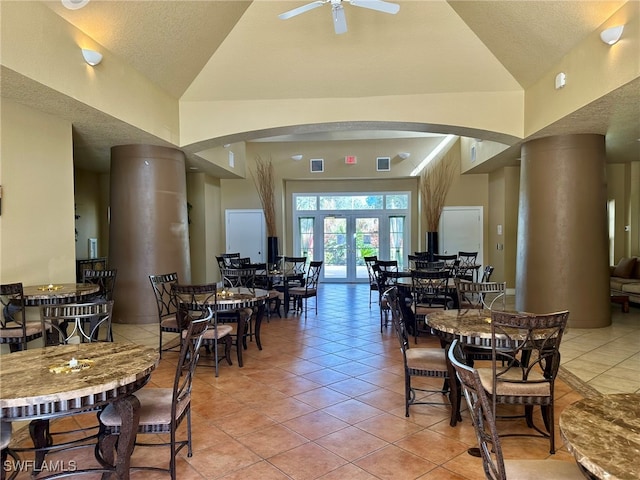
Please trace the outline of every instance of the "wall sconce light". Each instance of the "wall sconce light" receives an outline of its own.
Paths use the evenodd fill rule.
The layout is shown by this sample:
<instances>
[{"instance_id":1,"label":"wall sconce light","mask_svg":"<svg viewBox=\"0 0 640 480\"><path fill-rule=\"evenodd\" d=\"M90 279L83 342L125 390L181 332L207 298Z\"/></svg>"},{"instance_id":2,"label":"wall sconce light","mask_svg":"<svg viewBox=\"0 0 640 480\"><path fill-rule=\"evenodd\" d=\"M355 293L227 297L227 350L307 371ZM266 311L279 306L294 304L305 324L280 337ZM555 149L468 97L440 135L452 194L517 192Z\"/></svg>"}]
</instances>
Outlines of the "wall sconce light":
<instances>
[{"instance_id":1,"label":"wall sconce light","mask_svg":"<svg viewBox=\"0 0 640 480\"><path fill-rule=\"evenodd\" d=\"M85 62L91 66L96 66L101 63L103 57L102 54L96 51L87 49L82 49L82 54Z\"/></svg>"},{"instance_id":2,"label":"wall sconce light","mask_svg":"<svg viewBox=\"0 0 640 480\"><path fill-rule=\"evenodd\" d=\"M624 29L624 25L619 25L621 26L616 26L608 28L604 30L600 33L600 37L603 42L609 45L612 45L618 42L622 34Z\"/></svg>"},{"instance_id":3,"label":"wall sconce light","mask_svg":"<svg viewBox=\"0 0 640 480\"><path fill-rule=\"evenodd\" d=\"M299 161L303 159L303 155L301 154L296 154L291 156L291 159L295 161Z\"/></svg>"},{"instance_id":4,"label":"wall sconce light","mask_svg":"<svg viewBox=\"0 0 640 480\"><path fill-rule=\"evenodd\" d=\"M397 156L403 160L405 160L410 157L411 153L407 152L399 152Z\"/></svg>"}]
</instances>

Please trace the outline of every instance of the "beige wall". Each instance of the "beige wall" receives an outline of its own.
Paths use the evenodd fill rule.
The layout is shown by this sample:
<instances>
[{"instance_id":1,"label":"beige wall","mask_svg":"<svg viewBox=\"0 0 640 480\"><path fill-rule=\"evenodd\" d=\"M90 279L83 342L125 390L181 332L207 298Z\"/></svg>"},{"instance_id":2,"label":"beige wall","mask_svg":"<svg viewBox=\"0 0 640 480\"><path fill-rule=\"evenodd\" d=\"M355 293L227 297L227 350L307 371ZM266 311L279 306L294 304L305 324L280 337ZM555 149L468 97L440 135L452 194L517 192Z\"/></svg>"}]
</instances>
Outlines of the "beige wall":
<instances>
[{"instance_id":1,"label":"beige wall","mask_svg":"<svg viewBox=\"0 0 640 480\"><path fill-rule=\"evenodd\" d=\"M73 183L72 134L71 124L61 120L4 99L1 110L0 177L2 184L2 212L0 217L1 259L0 270L2 283L21 282L25 285L75 282L74 188Z\"/></svg>"},{"instance_id":2,"label":"beige wall","mask_svg":"<svg viewBox=\"0 0 640 480\"><path fill-rule=\"evenodd\" d=\"M57 15L41 2L13 2L1 1L0 44L2 48L2 65L54 90L169 142L179 145L179 123L178 101L149 80L136 70ZM95 67L88 66L82 58L81 47L99 50L104 56L102 63Z\"/></svg>"},{"instance_id":3,"label":"beige wall","mask_svg":"<svg viewBox=\"0 0 640 480\"><path fill-rule=\"evenodd\" d=\"M640 44L637 40L640 35L640 16L637 1L629 1L612 16L601 28L605 28L617 25L625 25L624 34L621 40L613 46L605 45L599 38L600 28L592 32L554 67L548 70L525 94L525 136L530 135L561 118L638 77L640 73ZM566 87L555 90L555 77L560 71L566 74Z\"/></svg>"},{"instance_id":4,"label":"beige wall","mask_svg":"<svg viewBox=\"0 0 640 480\"><path fill-rule=\"evenodd\" d=\"M89 259L88 238L98 238L99 256L107 256L100 251L104 248L99 238L100 228L99 214L100 210L100 179L98 174L75 168L74 173L75 201L75 213L78 218L74 221L77 232L76 246L76 259Z\"/></svg>"},{"instance_id":5,"label":"beige wall","mask_svg":"<svg viewBox=\"0 0 640 480\"><path fill-rule=\"evenodd\" d=\"M407 251L424 250L424 218L421 211L417 177L408 177L410 173L441 139L426 138L424 139L406 139L382 143L372 141L276 143L264 142L250 143L247 147L247 163L249 170L253 169L256 156L272 160L276 176L276 214L281 250L292 251L291 193L318 192L399 191L410 191L412 196L411 235L411 246ZM457 176L447 198L447 206L481 206L488 212L488 175L482 174ZM221 213L230 208L247 209L262 208L252 179L249 173L248 178L239 180L221 180L222 194ZM390 156L393 177L387 172L376 172L375 163L377 156ZM310 173L309 162L310 158L323 158L325 162L325 173ZM359 162L355 165L345 165L344 155L356 155ZM460 142L453 145L456 163L460 161ZM396 154L403 151L411 152L411 157L402 161ZM487 241L486 232L488 219L486 213L484 217L485 243L485 259ZM290 158L293 154L303 154L303 160L295 161ZM220 236L224 246L224 230Z\"/></svg>"},{"instance_id":6,"label":"beige wall","mask_svg":"<svg viewBox=\"0 0 640 480\"><path fill-rule=\"evenodd\" d=\"M629 172L629 188L628 217L631 230L628 234L629 238L628 242L630 255L640 256L640 161L634 162L628 166Z\"/></svg>"},{"instance_id":7,"label":"beige wall","mask_svg":"<svg viewBox=\"0 0 640 480\"><path fill-rule=\"evenodd\" d=\"M216 261L215 256L224 251L224 238L221 234L224 223L224 217L220 207L221 203L221 193L220 180L201 173L187 174L187 198L192 207L189 215L191 222L189 226L190 249L191 255L191 282L198 284L202 283L217 282L220 278L219 271Z\"/></svg>"},{"instance_id":8,"label":"beige wall","mask_svg":"<svg viewBox=\"0 0 640 480\"><path fill-rule=\"evenodd\" d=\"M606 169L607 187L607 195L608 201L615 200L614 241L614 255L611 263L615 264L623 257L636 256L640 255L640 208L640 162L635 162L628 164L609 164ZM625 231L625 226L630 227L629 231Z\"/></svg>"},{"instance_id":9,"label":"beige wall","mask_svg":"<svg viewBox=\"0 0 640 480\"><path fill-rule=\"evenodd\" d=\"M496 245L500 244L505 245L505 238L504 234L507 222L506 217L506 204L505 200L506 194L505 170L501 169L489 175L489 193L488 226L487 236L488 238L486 264L494 266L494 271L491 278L492 281L507 281L505 274L506 254L504 249L498 249ZM515 287L515 280L507 283L508 288ZM498 225L502 225L502 235L499 235L497 231Z\"/></svg>"}]
</instances>

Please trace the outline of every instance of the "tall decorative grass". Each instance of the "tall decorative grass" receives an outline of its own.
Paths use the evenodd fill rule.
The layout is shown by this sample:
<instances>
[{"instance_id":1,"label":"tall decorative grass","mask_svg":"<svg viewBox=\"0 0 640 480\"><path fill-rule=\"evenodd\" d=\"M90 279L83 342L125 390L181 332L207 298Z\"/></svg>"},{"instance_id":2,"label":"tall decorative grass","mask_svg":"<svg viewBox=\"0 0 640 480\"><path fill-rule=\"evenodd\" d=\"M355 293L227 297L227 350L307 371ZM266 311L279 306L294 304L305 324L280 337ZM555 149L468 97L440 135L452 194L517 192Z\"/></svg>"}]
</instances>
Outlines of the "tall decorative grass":
<instances>
[{"instance_id":1,"label":"tall decorative grass","mask_svg":"<svg viewBox=\"0 0 640 480\"><path fill-rule=\"evenodd\" d=\"M421 174L420 186L423 208L426 214L427 231L432 232L438 231L440 218L444 207L447 194L453 182L456 171L456 165L450 151L437 162L433 162L426 167Z\"/></svg>"},{"instance_id":2,"label":"tall decorative grass","mask_svg":"<svg viewBox=\"0 0 640 480\"><path fill-rule=\"evenodd\" d=\"M273 165L271 159L265 160L257 155L256 162L255 171L250 171L259 196L263 209L268 237L276 237L275 200L275 179Z\"/></svg>"}]
</instances>

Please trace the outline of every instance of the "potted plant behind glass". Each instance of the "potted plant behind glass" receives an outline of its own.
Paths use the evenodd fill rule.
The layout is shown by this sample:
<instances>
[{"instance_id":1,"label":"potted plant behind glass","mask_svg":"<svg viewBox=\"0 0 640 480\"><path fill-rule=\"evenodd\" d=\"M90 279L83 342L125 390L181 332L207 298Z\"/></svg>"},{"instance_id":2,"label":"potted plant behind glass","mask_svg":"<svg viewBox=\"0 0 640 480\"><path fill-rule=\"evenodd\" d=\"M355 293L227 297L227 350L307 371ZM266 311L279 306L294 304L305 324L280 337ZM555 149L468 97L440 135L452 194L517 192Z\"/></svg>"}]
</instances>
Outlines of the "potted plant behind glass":
<instances>
[{"instance_id":1,"label":"potted plant behind glass","mask_svg":"<svg viewBox=\"0 0 640 480\"><path fill-rule=\"evenodd\" d=\"M448 153L438 161L430 164L421 172L420 187L423 205L426 215L427 237L427 250L429 254L429 260L433 261L434 255L439 253L438 238L438 231L440 219L445 203L446 197L456 173L452 155Z\"/></svg>"},{"instance_id":2,"label":"potted plant behind glass","mask_svg":"<svg viewBox=\"0 0 640 480\"><path fill-rule=\"evenodd\" d=\"M273 165L271 159L265 161L257 155L255 171L250 171L261 202L265 219L267 234L267 261L270 266L277 263L278 251L278 240L276 230L275 207L275 179Z\"/></svg>"}]
</instances>

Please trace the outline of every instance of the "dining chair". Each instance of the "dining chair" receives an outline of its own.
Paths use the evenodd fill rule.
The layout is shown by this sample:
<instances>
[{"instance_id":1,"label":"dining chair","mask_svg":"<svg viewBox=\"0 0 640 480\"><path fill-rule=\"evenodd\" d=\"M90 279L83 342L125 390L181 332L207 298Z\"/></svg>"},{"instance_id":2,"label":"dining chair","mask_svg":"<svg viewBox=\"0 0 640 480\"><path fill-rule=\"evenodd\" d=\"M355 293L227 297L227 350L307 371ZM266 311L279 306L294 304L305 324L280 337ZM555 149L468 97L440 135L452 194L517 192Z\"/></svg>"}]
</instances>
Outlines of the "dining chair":
<instances>
[{"instance_id":1,"label":"dining chair","mask_svg":"<svg viewBox=\"0 0 640 480\"><path fill-rule=\"evenodd\" d=\"M88 303L96 300L107 301L113 300L113 293L115 286L117 275L117 269L85 269L83 272L83 283L95 284L99 286L99 291L87 298ZM95 319L86 318L86 322L94 324L99 320ZM111 338L113 333L110 330L109 334ZM109 325L111 329L111 324L109 321Z\"/></svg>"},{"instance_id":2,"label":"dining chair","mask_svg":"<svg viewBox=\"0 0 640 480\"><path fill-rule=\"evenodd\" d=\"M414 339L416 343L420 332L429 333L425 320L427 315L430 313L453 307L453 298L448 286L450 273L446 268L442 270L416 270L411 272L412 286L411 292L412 298L412 308L415 318Z\"/></svg>"},{"instance_id":3,"label":"dining chair","mask_svg":"<svg viewBox=\"0 0 640 480\"><path fill-rule=\"evenodd\" d=\"M412 254L414 255L410 254L407 256L408 260L408 268L410 271L416 269L416 261L420 261L421 259L418 255Z\"/></svg>"},{"instance_id":4,"label":"dining chair","mask_svg":"<svg viewBox=\"0 0 640 480\"><path fill-rule=\"evenodd\" d=\"M492 274L494 270L494 266L488 265L483 270L483 274L481 278L481 282L489 282Z\"/></svg>"},{"instance_id":5,"label":"dining chair","mask_svg":"<svg viewBox=\"0 0 640 480\"><path fill-rule=\"evenodd\" d=\"M552 480L583 480L590 476L584 475L576 463L567 461L547 459L542 460L504 459L500 438L496 425L496 418L489 398L485 390L484 385L477 370L467 365L463 350L458 340L454 340L448 352L448 358L455 371L467 404L469 413L476 435L483 464L485 475L488 480L537 480L542 478Z\"/></svg>"},{"instance_id":6,"label":"dining chair","mask_svg":"<svg viewBox=\"0 0 640 480\"><path fill-rule=\"evenodd\" d=\"M392 287L382 294L389 305L394 330L399 341L403 358L405 386L405 416L410 417L409 411L410 405L446 405L451 408L452 422L459 415L457 405L458 400L452 392L449 383L449 373L446 358L446 352L443 348L435 347L410 347L407 330L396 287ZM438 378L444 381L442 389L429 389L412 386L412 377L419 377ZM445 401L437 401L429 399L435 393L445 396ZM418 393L424 394L418 399Z\"/></svg>"},{"instance_id":7,"label":"dining chair","mask_svg":"<svg viewBox=\"0 0 640 480\"><path fill-rule=\"evenodd\" d=\"M304 256L300 257L284 256L282 259L282 272L290 279L289 284L290 286L297 283L297 286L302 286L306 272L307 266L307 258Z\"/></svg>"},{"instance_id":8,"label":"dining chair","mask_svg":"<svg viewBox=\"0 0 640 480\"><path fill-rule=\"evenodd\" d=\"M254 329L252 320L256 312L250 308L241 308L243 309L229 310L218 312L218 323L232 326L233 328L240 324L240 316L244 317L245 331L238 334L235 328L231 333L232 343L237 348L247 348L247 338L252 342L254 335ZM226 268L221 270L224 288L229 289L239 288L243 287L255 291L257 279L257 266L250 267L244 266L236 268Z\"/></svg>"},{"instance_id":9,"label":"dining chair","mask_svg":"<svg viewBox=\"0 0 640 480\"><path fill-rule=\"evenodd\" d=\"M387 299L384 296L384 292L394 285L394 278L381 269L379 262L375 262L372 266L373 275L376 282L378 294L378 301L380 312L380 332L382 333L384 328L388 327L390 311Z\"/></svg>"},{"instance_id":10,"label":"dining chair","mask_svg":"<svg viewBox=\"0 0 640 480\"><path fill-rule=\"evenodd\" d=\"M290 288L304 286L304 280L306 275L307 265L307 257L282 256L279 260L279 269L282 275L280 282L274 285L274 289L280 292L280 300L284 304L285 314L290 310L292 299L288 292Z\"/></svg>"},{"instance_id":11,"label":"dining chair","mask_svg":"<svg viewBox=\"0 0 640 480\"><path fill-rule=\"evenodd\" d=\"M159 336L159 354L162 359L162 351L174 350L180 347L178 335L180 332L177 322L177 306L171 293L171 289L173 285L178 283L178 275L176 271L172 273L149 275L149 279L155 296L158 314ZM174 340L166 346L163 343L163 334L174 334Z\"/></svg>"},{"instance_id":12,"label":"dining chair","mask_svg":"<svg viewBox=\"0 0 640 480\"><path fill-rule=\"evenodd\" d=\"M458 277L466 280L473 281L477 281L477 268L476 264L478 252L469 252L459 251L458 256L459 261L458 270Z\"/></svg>"},{"instance_id":13,"label":"dining chair","mask_svg":"<svg viewBox=\"0 0 640 480\"><path fill-rule=\"evenodd\" d=\"M280 292L279 292L273 288L273 276L268 264L264 262L260 263L254 263L250 265L256 269L254 287L269 291L269 298L267 301L266 315L267 313L267 321L269 321L271 315L275 313L281 318L280 309L281 303Z\"/></svg>"},{"instance_id":14,"label":"dining chair","mask_svg":"<svg viewBox=\"0 0 640 480\"><path fill-rule=\"evenodd\" d=\"M83 283L89 283L98 285L100 289L96 294L92 295L91 300L98 298L107 301L113 299L113 292L117 276L117 269L107 269L101 270L85 269L83 272Z\"/></svg>"},{"instance_id":15,"label":"dining chair","mask_svg":"<svg viewBox=\"0 0 640 480\"><path fill-rule=\"evenodd\" d=\"M0 450L1 454L0 473L0 480L12 480L16 478L20 472L18 464L21 461L16 452L8 447L11 441L12 431L12 424L10 421L0 420ZM12 463L7 459L10 457L12 458ZM8 471L12 472L7 475Z\"/></svg>"},{"instance_id":16,"label":"dining chair","mask_svg":"<svg viewBox=\"0 0 640 480\"><path fill-rule=\"evenodd\" d=\"M441 261L445 264L444 268L449 269L452 277L457 273L456 269L458 264L459 259L457 255L439 254L434 254L433 261Z\"/></svg>"},{"instance_id":17,"label":"dining chair","mask_svg":"<svg viewBox=\"0 0 640 480\"><path fill-rule=\"evenodd\" d=\"M240 256L242 255L238 252L233 252L235 253L221 253L219 257L223 260L225 268L231 266L231 261L234 259L242 257Z\"/></svg>"},{"instance_id":18,"label":"dining chair","mask_svg":"<svg viewBox=\"0 0 640 480\"><path fill-rule=\"evenodd\" d=\"M289 289L289 294L293 299L297 309L304 309L304 318L307 319L307 315L308 307L307 303L309 298L315 298L315 310L316 316L318 311L318 303L317 299L318 295L318 291L319 279L323 263L322 261L311 261L309 267L304 283L304 286L298 287L293 287Z\"/></svg>"},{"instance_id":19,"label":"dining chair","mask_svg":"<svg viewBox=\"0 0 640 480\"><path fill-rule=\"evenodd\" d=\"M232 257L228 259L228 266L231 268L239 269L240 268L245 268L251 265L251 261L250 257Z\"/></svg>"},{"instance_id":20,"label":"dining chair","mask_svg":"<svg viewBox=\"0 0 640 480\"><path fill-rule=\"evenodd\" d=\"M11 352L13 352L27 349L28 342L43 337L43 331L40 322L33 322L27 321L23 289L23 283L0 284L0 303L2 310L0 321L0 344L8 344Z\"/></svg>"},{"instance_id":21,"label":"dining chair","mask_svg":"<svg viewBox=\"0 0 640 480\"><path fill-rule=\"evenodd\" d=\"M414 268L411 270L444 270L446 266L445 261L430 261L423 259L417 259L414 263Z\"/></svg>"},{"instance_id":22,"label":"dining chair","mask_svg":"<svg viewBox=\"0 0 640 480\"><path fill-rule=\"evenodd\" d=\"M254 289L256 288L256 280L257 268L244 266L242 267L225 268L221 270L222 281L225 288L235 288L244 287Z\"/></svg>"},{"instance_id":23,"label":"dining chair","mask_svg":"<svg viewBox=\"0 0 640 480\"><path fill-rule=\"evenodd\" d=\"M92 342L99 341L112 342L112 331L111 327L112 319L113 300L97 300L91 303L73 304L62 304L42 305L40 309L41 329L46 332L44 346L62 345L71 343ZM86 325L90 326L89 330L85 331Z\"/></svg>"},{"instance_id":24,"label":"dining chair","mask_svg":"<svg viewBox=\"0 0 640 480\"><path fill-rule=\"evenodd\" d=\"M219 344L224 344L224 357L229 365L233 365L230 354L232 343L232 327L227 324L218 324L217 300L218 296L217 286L215 283L197 285L175 284L171 285L171 294L177 307L177 323L182 339L191 321L208 316L209 309L213 311L213 316L209 320L209 329L203 334L202 344L207 348L213 347L213 353L215 373L215 377L219 377Z\"/></svg>"},{"instance_id":25,"label":"dining chair","mask_svg":"<svg viewBox=\"0 0 640 480\"><path fill-rule=\"evenodd\" d=\"M378 260L376 255L371 256L367 256L363 257L367 271L368 275L369 283L369 308L371 308L372 300L372 292L377 292L378 290L377 282L374 276L372 267L374 263Z\"/></svg>"},{"instance_id":26,"label":"dining chair","mask_svg":"<svg viewBox=\"0 0 640 480\"><path fill-rule=\"evenodd\" d=\"M560 345L569 315L568 311L540 314L521 312L509 312L492 310L491 315L491 366L478 368L478 373L484 388L492 400L494 417L497 404L516 405L524 405L527 426L535 430L538 434L506 434L502 436L541 436L549 439L551 455L555 453L554 391L555 381L560 364ZM533 406L540 406L545 429L544 431L533 422ZM514 418L519 416L505 416L503 418Z\"/></svg>"},{"instance_id":27,"label":"dining chair","mask_svg":"<svg viewBox=\"0 0 640 480\"><path fill-rule=\"evenodd\" d=\"M176 459L179 452L186 446L188 458L192 456L191 401L192 384L201 346L215 316L213 309L207 306L207 315L195 320L188 315L184 320L188 326L183 334L183 339L180 354L175 373L172 388L154 388L146 386L134 394L140 402L140 417L135 447L171 447L169 468L154 466L134 466L130 470L157 470L169 472L172 480L176 480ZM121 417L110 403L99 416L101 429L100 435L102 448L96 445L96 456L109 464L114 464L114 451L122 425ZM149 443L139 441L140 434L169 434L169 442ZM177 440L177 430L186 418L186 439Z\"/></svg>"},{"instance_id":28,"label":"dining chair","mask_svg":"<svg viewBox=\"0 0 640 480\"><path fill-rule=\"evenodd\" d=\"M398 272L398 260L378 260L376 263L384 274L388 276L390 281L395 281L395 276Z\"/></svg>"},{"instance_id":29,"label":"dining chair","mask_svg":"<svg viewBox=\"0 0 640 480\"><path fill-rule=\"evenodd\" d=\"M506 308L506 282L476 282L455 278L454 282L458 300L458 309L485 309L490 310L495 309L504 311Z\"/></svg>"}]
</instances>

